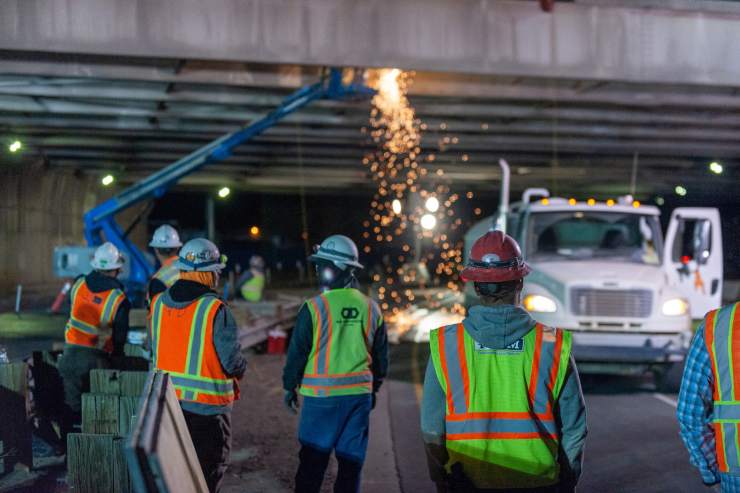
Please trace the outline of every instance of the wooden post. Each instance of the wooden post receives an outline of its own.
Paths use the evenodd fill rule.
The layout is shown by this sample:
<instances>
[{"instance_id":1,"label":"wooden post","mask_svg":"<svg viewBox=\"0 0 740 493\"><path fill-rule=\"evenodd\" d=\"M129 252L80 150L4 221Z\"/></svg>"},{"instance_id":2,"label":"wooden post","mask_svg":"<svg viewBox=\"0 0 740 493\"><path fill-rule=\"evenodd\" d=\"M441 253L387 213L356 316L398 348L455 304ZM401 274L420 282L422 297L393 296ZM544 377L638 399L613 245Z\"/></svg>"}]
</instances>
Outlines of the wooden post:
<instances>
[{"instance_id":1,"label":"wooden post","mask_svg":"<svg viewBox=\"0 0 740 493\"><path fill-rule=\"evenodd\" d=\"M99 435L80 433L73 433L68 435L68 481L72 491L79 493L97 493L101 492L128 493L132 491L131 482L127 467L123 450L125 439L114 435Z\"/></svg>"},{"instance_id":2,"label":"wooden post","mask_svg":"<svg viewBox=\"0 0 740 493\"><path fill-rule=\"evenodd\" d=\"M30 470L33 466L31 428L28 422L27 407L28 385L28 365L24 363L6 363L0 365L0 438L2 453L0 457L0 473L12 471L16 465L21 465Z\"/></svg>"},{"instance_id":3,"label":"wooden post","mask_svg":"<svg viewBox=\"0 0 740 493\"><path fill-rule=\"evenodd\" d=\"M147 377L147 373L138 371L124 371L105 369L95 369L90 371L90 391L94 394L103 394L136 397L140 396L144 388Z\"/></svg>"}]
</instances>

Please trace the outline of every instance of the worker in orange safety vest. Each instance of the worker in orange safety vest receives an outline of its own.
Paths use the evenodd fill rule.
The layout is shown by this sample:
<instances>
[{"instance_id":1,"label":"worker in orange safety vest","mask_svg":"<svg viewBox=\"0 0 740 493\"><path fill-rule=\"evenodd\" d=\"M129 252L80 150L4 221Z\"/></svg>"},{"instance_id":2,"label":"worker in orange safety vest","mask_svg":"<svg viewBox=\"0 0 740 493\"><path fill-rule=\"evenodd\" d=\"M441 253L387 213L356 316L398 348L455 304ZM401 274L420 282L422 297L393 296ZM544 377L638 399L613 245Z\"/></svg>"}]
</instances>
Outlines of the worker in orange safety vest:
<instances>
[{"instance_id":1,"label":"worker in orange safety vest","mask_svg":"<svg viewBox=\"0 0 740 493\"><path fill-rule=\"evenodd\" d=\"M225 259L213 243L202 237L187 242L180 251L175 267L180 270L178 279L168 290L153 297L150 312L150 342L154 368L169 373L181 406L209 491L218 492L227 467L231 446L231 412L233 403L238 397L238 379L242 378L247 365L237 337L238 327L227 305L219 298L214 290L218 284L220 272L225 266Z\"/></svg>"}]
</instances>

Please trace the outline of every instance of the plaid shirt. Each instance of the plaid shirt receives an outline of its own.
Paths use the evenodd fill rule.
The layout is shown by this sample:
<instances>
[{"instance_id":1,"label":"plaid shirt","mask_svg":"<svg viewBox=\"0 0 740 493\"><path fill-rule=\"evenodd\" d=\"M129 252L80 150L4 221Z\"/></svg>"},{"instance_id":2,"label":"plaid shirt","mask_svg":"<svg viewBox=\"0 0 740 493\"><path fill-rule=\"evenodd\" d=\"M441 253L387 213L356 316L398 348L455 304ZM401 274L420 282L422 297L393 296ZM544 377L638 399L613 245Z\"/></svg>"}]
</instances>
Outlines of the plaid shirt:
<instances>
[{"instance_id":1,"label":"plaid shirt","mask_svg":"<svg viewBox=\"0 0 740 493\"><path fill-rule=\"evenodd\" d=\"M705 324L703 320L695 333L686 361L677 407L677 416L680 428L680 435L688 450L691 463L698 468L703 481L707 484L713 484L720 481L715 448L715 435L710 425L713 408L713 398L714 380L709 353L704 339ZM721 491L728 493L740 492L740 477L721 474Z\"/></svg>"}]
</instances>

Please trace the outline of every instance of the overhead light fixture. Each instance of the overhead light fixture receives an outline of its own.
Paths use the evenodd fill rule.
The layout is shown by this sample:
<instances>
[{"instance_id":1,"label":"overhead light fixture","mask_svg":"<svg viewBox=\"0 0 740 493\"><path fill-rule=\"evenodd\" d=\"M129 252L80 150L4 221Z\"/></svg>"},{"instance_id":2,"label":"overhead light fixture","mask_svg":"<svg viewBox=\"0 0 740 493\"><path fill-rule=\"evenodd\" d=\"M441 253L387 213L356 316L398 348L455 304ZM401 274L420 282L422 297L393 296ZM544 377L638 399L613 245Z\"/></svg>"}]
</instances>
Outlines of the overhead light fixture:
<instances>
[{"instance_id":1,"label":"overhead light fixture","mask_svg":"<svg viewBox=\"0 0 740 493\"><path fill-rule=\"evenodd\" d=\"M402 205L399 199L394 199L391 204L393 212L398 215L402 212Z\"/></svg>"},{"instance_id":2,"label":"overhead light fixture","mask_svg":"<svg viewBox=\"0 0 740 493\"><path fill-rule=\"evenodd\" d=\"M680 185L679 185L675 187L675 193L680 196L686 196L687 194L687 189L684 187Z\"/></svg>"},{"instance_id":3,"label":"overhead light fixture","mask_svg":"<svg viewBox=\"0 0 740 493\"><path fill-rule=\"evenodd\" d=\"M218 196L221 198L226 198L230 193L230 188L228 187L222 187L218 192Z\"/></svg>"},{"instance_id":4,"label":"overhead light fixture","mask_svg":"<svg viewBox=\"0 0 740 493\"><path fill-rule=\"evenodd\" d=\"M718 162L710 162L709 167L710 171L714 173L715 174L722 174L723 170L723 165Z\"/></svg>"},{"instance_id":5,"label":"overhead light fixture","mask_svg":"<svg viewBox=\"0 0 740 493\"><path fill-rule=\"evenodd\" d=\"M10 144L9 144L8 148L11 153L15 153L21 150L23 146L20 140L15 140Z\"/></svg>"},{"instance_id":6,"label":"overhead light fixture","mask_svg":"<svg viewBox=\"0 0 740 493\"><path fill-rule=\"evenodd\" d=\"M423 229L427 230L431 230L435 228L437 223L437 220L435 216L431 214L426 214L421 217L420 223Z\"/></svg>"},{"instance_id":7,"label":"overhead light fixture","mask_svg":"<svg viewBox=\"0 0 740 493\"><path fill-rule=\"evenodd\" d=\"M106 174L101 180L102 185L105 186L109 186L114 183L115 179L113 175L109 174Z\"/></svg>"},{"instance_id":8,"label":"overhead light fixture","mask_svg":"<svg viewBox=\"0 0 740 493\"><path fill-rule=\"evenodd\" d=\"M433 213L436 212L439 208L439 202L437 198L433 196L427 199L425 203L425 207L428 211Z\"/></svg>"},{"instance_id":9,"label":"overhead light fixture","mask_svg":"<svg viewBox=\"0 0 740 493\"><path fill-rule=\"evenodd\" d=\"M250 235L254 237L258 237L260 235L260 231L261 232L259 227L255 225L254 225L250 227L249 231Z\"/></svg>"}]
</instances>

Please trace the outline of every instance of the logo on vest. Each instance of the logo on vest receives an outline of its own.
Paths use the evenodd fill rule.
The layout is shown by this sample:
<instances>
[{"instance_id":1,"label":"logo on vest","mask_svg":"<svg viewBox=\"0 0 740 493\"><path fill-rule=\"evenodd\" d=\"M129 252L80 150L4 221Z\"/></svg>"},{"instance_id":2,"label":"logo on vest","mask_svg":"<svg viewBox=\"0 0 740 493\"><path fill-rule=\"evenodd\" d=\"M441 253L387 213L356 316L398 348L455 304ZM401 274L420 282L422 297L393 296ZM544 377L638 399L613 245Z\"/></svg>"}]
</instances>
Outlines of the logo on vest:
<instances>
[{"instance_id":1,"label":"logo on vest","mask_svg":"<svg viewBox=\"0 0 740 493\"><path fill-rule=\"evenodd\" d=\"M483 345L476 341L475 346L476 351L483 354L499 354L518 353L523 351L524 347L524 343L523 339L520 339L503 348L490 348Z\"/></svg>"},{"instance_id":2,"label":"logo on vest","mask_svg":"<svg viewBox=\"0 0 740 493\"><path fill-rule=\"evenodd\" d=\"M343 319L354 319L358 318L359 314L359 310L357 308L351 307L344 307L341 311L341 315Z\"/></svg>"},{"instance_id":3,"label":"logo on vest","mask_svg":"<svg viewBox=\"0 0 740 493\"><path fill-rule=\"evenodd\" d=\"M98 297L99 296L94 296L93 301L96 304L101 304L102 302L102 298Z\"/></svg>"}]
</instances>

